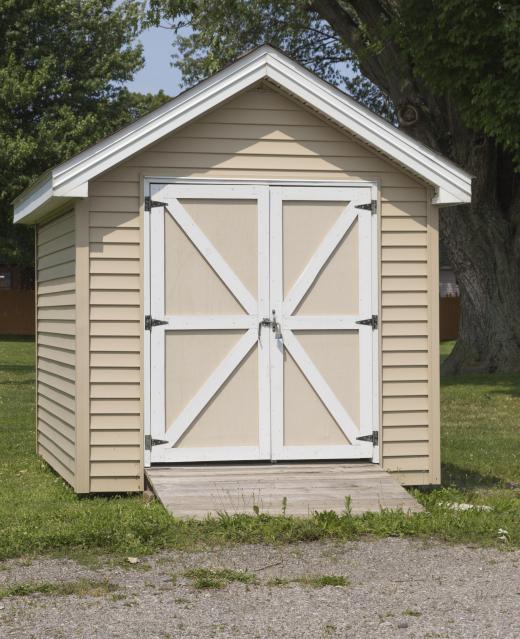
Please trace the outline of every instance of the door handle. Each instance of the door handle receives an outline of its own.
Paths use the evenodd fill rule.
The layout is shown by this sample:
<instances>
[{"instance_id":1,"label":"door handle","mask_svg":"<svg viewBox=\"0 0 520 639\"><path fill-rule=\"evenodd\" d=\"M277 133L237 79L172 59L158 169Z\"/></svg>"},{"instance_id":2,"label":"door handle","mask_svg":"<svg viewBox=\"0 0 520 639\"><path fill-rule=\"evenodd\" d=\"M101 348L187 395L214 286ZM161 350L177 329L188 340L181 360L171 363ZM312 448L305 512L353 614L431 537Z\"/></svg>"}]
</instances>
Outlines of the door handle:
<instances>
[{"instance_id":1,"label":"door handle","mask_svg":"<svg viewBox=\"0 0 520 639\"><path fill-rule=\"evenodd\" d=\"M272 330L275 335L275 339L279 339L281 340L283 339L283 335L282 335L280 323L277 321L276 316L276 312L273 308L272 313L272 320L271 322Z\"/></svg>"},{"instance_id":2,"label":"door handle","mask_svg":"<svg viewBox=\"0 0 520 639\"><path fill-rule=\"evenodd\" d=\"M270 318L264 318L259 322L258 327L258 341L260 341L261 337L261 330L263 326L271 326L271 320L268 319Z\"/></svg>"}]
</instances>

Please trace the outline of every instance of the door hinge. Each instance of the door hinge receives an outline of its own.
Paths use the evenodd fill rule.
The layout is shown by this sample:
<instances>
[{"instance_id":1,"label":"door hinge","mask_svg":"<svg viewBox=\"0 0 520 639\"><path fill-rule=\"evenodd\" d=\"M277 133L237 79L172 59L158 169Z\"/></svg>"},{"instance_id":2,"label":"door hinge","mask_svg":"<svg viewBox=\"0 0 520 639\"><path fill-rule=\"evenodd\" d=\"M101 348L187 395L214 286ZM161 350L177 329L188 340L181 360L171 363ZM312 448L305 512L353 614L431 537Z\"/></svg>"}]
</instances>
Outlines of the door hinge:
<instances>
[{"instance_id":1,"label":"door hinge","mask_svg":"<svg viewBox=\"0 0 520 639\"><path fill-rule=\"evenodd\" d=\"M151 450L152 446L160 445L169 443L168 440L155 439L150 435L145 435L145 450Z\"/></svg>"},{"instance_id":2,"label":"door hinge","mask_svg":"<svg viewBox=\"0 0 520 639\"><path fill-rule=\"evenodd\" d=\"M378 446L379 441L379 435L378 431L373 431L372 434L368 435L361 436L356 438L357 441L364 441L373 443L374 446Z\"/></svg>"},{"instance_id":3,"label":"door hinge","mask_svg":"<svg viewBox=\"0 0 520 639\"><path fill-rule=\"evenodd\" d=\"M168 324L168 321L165 321L156 319L152 319L151 315L146 315L145 318L145 330L149 330L151 331L153 326L156 326Z\"/></svg>"},{"instance_id":4,"label":"door hinge","mask_svg":"<svg viewBox=\"0 0 520 639\"><path fill-rule=\"evenodd\" d=\"M356 208L364 210L369 210L374 215L377 211L377 201L375 200L370 200L372 201L366 204L356 205Z\"/></svg>"},{"instance_id":5,"label":"door hinge","mask_svg":"<svg viewBox=\"0 0 520 639\"><path fill-rule=\"evenodd\" d=\"M371 318L366 319L362 320L356 321L356 324L365 325L369 325L373 328L371 329L376 329L378 326L378 315L372 315Z\"/></svg>"},{"instance_id":6,"label":"door hinge","mask_svg":"<svg viewBox=\"0 0 520 639\"><path fill-rule=\"evenodd\" d=\"M157 207L166 206L166 204L167 203L158 201L152 200L150 196L146 196L145 198L144 205L144 210L147 211L151 211L152 206L153 207Z\"/></svg>"}]
</instances>

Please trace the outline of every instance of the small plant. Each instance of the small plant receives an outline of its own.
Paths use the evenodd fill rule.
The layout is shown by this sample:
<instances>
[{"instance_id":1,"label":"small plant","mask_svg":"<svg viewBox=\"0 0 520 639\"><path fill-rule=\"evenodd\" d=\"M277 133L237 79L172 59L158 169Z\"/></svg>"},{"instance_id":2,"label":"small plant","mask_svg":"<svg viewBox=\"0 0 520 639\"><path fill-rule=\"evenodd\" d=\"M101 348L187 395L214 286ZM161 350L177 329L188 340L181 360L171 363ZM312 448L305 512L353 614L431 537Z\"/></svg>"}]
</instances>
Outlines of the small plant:
<instances>
[{"instance_id":1,"label":"small plant","mask_svg":"<svg viewBox=\"0 0 520 639\"><path fill-rule=\"evenodd\" d=\"M344 576L326 575L310 575L288 579L290 578L277 577L272 579L267 582L267 585L272 586L286 586L292 583L295 584L299 584L310 587L317 588L328 586L345 587L349 585L348 581Z\"/></svg>"},{"instance_id":2,"label":"small plant","mask_svg":"<svg viewBox=\"0 0 520 639\"><path fill-rule=\"evenodd\" d=\"M414 617L419 617L423 614L420 612L415 610L409 609L402 611L403 616L404 615Z\"/></svg>"},{"instance_id":3,"label":"small plant","mask_svg":"<svg viewBox=\"0 0 520 639\"><path fill-rule=\"evenodd\" d=\"M277 577L270 579L267 583L268 586L285 586L290 584L291 580L281 577Z\"/></svg>"},{"instance_id":4,"label":"small plant","mask_svg":"<svg viewBox=\"0 0 520 639\"><path fill-rule=\"evenodd\" d=\"M348 517L352 517L352 499L350 495L348 495L344 497L344 515Z\"/></svg>"},{"instance_id":5,"label":"small plant","mask_svg":"<svg viewBox=\"0 0 520 639\"><path fill-rule=\"evenodd\" d=\"M242 571L236 571L229 569L218 569L216 570L204 568L188 570L184 575L192 580L196 589L220 589L233 582L238 582L246 584L253 584L257 582L255 575Z\"/></svg>"},{"instance_id":6,"label":"small plant","mask_svg":"<svg viewBox=\"0 0 520 639\"><path fill-rule=\"evenodd\" d=\"M59 596L66 596L70 595L99 597L113 592L117 590L117 586L107 581L94 581L84 579L73 582L51 582L29 583L22 583L6 586L0 588L0 599L11 597L28 596L34 594L39 594Z\"/></svg>"},{"instance_id":7,"label":"small plant","mask_svg":"<svg viewBox=\"0 0 520 639\"><path fill-rule=\"evenodd\" d=\"M282 500L282 516L284 517L286 516L287 508L287 497L284 496Z\"/></svg>"}]
</instances>

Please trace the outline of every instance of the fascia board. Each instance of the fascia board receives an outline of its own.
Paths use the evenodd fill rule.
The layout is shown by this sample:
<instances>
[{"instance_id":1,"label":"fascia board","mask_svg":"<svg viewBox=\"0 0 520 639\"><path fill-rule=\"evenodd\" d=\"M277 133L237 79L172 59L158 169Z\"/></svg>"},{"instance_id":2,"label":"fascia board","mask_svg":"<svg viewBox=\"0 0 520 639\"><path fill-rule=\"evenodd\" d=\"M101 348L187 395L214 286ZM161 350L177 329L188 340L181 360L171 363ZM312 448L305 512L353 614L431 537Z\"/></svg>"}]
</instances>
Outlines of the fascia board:
<instances>
[{"instance_id":1,"label":"fascia board","mask_svg":"<svg viewBox=\"0 0 520 639\"><path fill-rule=\"evenodd\" d=\"M471 176L461 169L394 127L355 102L292 61L271 52L268 57L268 77L273 81L331 119L344 128L350 131L437 187L443 203L448 200L452 203L470 202L471 196Z\"/></svg>"},{"instance_id":2,"label":"fascia board","mask_svg":"<svg viewBox=\"0 0 520 639\"><path fill-rule=\"evenodd\" d=\"M14 223L20 222L36 210L43 206L53 195L53 182L52 171L44 176L34 185L15 199L14 204Z\"/></svg>"}]
</instances>

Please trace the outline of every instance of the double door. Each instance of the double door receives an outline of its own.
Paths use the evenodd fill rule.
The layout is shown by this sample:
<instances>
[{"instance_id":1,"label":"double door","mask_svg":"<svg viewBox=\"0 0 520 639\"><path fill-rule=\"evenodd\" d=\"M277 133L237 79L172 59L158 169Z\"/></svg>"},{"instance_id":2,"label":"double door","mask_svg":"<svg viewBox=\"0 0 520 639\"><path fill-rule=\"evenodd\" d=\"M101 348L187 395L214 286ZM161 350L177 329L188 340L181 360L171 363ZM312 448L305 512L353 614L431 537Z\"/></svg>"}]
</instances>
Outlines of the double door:
<instances>
[{"instance_id":1,"label":"double door","mask_svg":"<svg viewBox=\"0 0 520 639\"><path fill-rule=\"evenodd\" d=\"M371 210L371 189L367 186L291 186L199 184L152 184L149 226L149 314L147 335L149 364L148 403L150 462L372 458L373 446L369 439L374 428L374 376L375 326L373 237L374 227Z\"/></svg>"}]
</instances>

